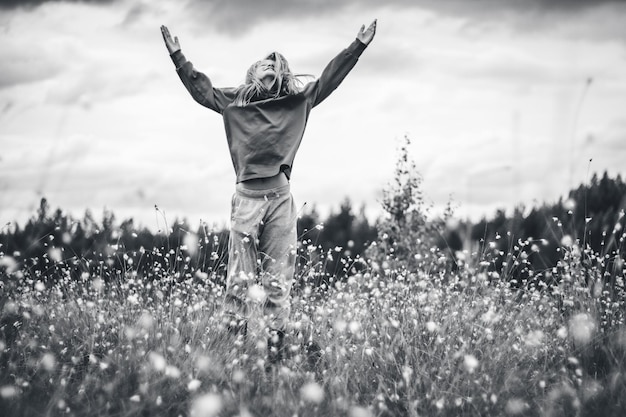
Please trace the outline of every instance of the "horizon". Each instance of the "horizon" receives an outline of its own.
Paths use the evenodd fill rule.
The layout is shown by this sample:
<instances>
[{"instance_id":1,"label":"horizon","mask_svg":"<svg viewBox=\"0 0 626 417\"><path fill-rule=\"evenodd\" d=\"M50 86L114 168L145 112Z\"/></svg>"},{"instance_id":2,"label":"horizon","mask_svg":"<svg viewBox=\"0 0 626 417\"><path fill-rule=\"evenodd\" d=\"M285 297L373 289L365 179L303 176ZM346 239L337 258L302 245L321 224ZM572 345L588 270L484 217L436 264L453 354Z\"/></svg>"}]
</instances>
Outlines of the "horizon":
<instances>
[{"instance_id":1,"label":"horizon","mask_svg":"<svg viewBox=\"0 0 626 417\"><path fill-rule=\"evenodd\" d=\"M82 212L76 211L69 212L62 207L56 205L43 195L37 205L33 207L29 213L25 213L23 219L8 222L1 228L13 230L17 227L22 228L30 221L37 218L37 213L41 205L41 201L45 200L49 208L48 215L55 214L59 209L63 215L69 217L75 221L82 221L88 213L98 225L106 214L112 214L117 227L126 221L132 221L137 230L147 230L154 233L161 233L167 224L170 229L173 224L184 222L189 226L198 227L205 225L209 226L211 230L227 230L229 226L228 222L220 222L201 218L191 219L186 216L169 216L166 211L155 204L152 208L152 219L146 222L134 216L120 216L113 210L103 207L98 211L91 208L85 208ZM594 176L600 179L605 175L612 180L623 179L620 174L613 177L609 176L607 171L590 173L589 182L579 184L553 201L544 201L529 205L519 205L511 208L497 207L491 212L481 214L477 217L459 216L452 205L453 213L451 220L476 224L483 220L491 221L500 212L504 212L506 216L511 216L516 210L521 210L524 215L534 209L539 209L546 205L553 206L561 203L566 204L569 199L569 194L580 187L589 186ZM300 216L312 215L314 211L322 223L338 213L344 203L349 202L352 215L359 216L363 213L369 224L373 225L386 215L380 206L378 210L373 210L364 204L358 206L347 197L323 212L314 204L302 207ZM426 206L430 209L427 214L431 220L441 216L441 212L432 211L433 207ZM144 216L145 220L151 216Z\"/></svg>"}]
</instances>

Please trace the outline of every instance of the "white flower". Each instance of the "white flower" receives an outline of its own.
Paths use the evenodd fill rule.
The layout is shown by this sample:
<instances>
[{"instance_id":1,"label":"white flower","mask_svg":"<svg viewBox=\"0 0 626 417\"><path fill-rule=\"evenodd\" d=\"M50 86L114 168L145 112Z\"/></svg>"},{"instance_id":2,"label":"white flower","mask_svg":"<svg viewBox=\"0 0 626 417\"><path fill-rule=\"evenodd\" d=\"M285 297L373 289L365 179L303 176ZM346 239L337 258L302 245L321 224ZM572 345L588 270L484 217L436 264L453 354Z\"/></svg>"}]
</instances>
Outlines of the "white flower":
<instances>
[{"instance_id":1,"label":"white flower","mask_svg":"<svg viewBox=\"0 0 626 417\"><path fill-rule=\"evenodd\" d=\"M469 373L473 373L476 368L478 367L479 363L475 356L470 354L471 355L466 355L465 354L463 363L464 367Z\"/></svg>"},{"instance_id":2,"label":"white flower","mask_svg":"<svg viewBox=\"0 0 626 417\"><path fill-rule=\"evenodd\" d=\"M201 385L201 381L197 379L192 379L187 385L187 389L192 392L196 391Z\"/></svg>"},{"instance_id":3,"label":"white flower","mask_svg":"<svg viewBox=\"0 0 626 417\"><path fill-rule=\"evenodd\" d=\"M574 240L573 242L573 238L569 235L564 235L561 240L561 246L568 247L572 247Z\"/></svg>"},{"instance_id":4,"label":"white flower","mask_svg":"<svg viewBox=\"0 0 626 417\"><path fill-rule=\"evenodd\" d=\"M360 330L361 326L359 322L355 321L351 321L348 326L349 331L354 334L358 333Z\"/></svg>"},{"instance_id":5,"label":"white flower","mask_svg":"<svg viewBox=\"0 0 626 417\"><path fill-rule=\"evenodd\" d=\"M527 402L526 404L522 399L515 398L509 399L505 407L505 412L509 415L518 415L524 413L524 412L528 406Z\"/></svg>"},{"instance_id":6,"label":"white flower","mask_svg":"<svg viewBox=\"0 0 626 417\"><path fill-rule=\"evenodd\" d=\"M55 356L51 353L46 353L42 356L41 361L41 365L45 370L50 372L53 371L56 365L56 360Z\"/></svg>"},{"instance_id":7,"label":"white flower","mask_svg":"<svg viewBox=\"0 0 626 417\"><path fill-rule=\"evenodd\" d=\"M529 332L524 341L527 346L534 347L540 346L542 343L544 338L544 334L543 331L539 330L535 330Z\"/></svg>"},{"instance_id":8,"label":"white flower","mask_svg":"<svg viewBox=\"0 0 626 417\"><path fill-rule=\"evenodd\" d=\"M4 386L0 387L0 397L5 399L9 399L15 397L19 395L19 391L17 387L9 385Z\"/></svg>"},{"instance_id":9,"label":"white flower","mask_svg":"<svg viewBox=\"0 0 626 417\"><path fill-rule=\"evenodd\" d=\"M53 262L57 263L62 261L62 253L61 249L53 247L48 250L48 256Z\"/></svg>"},{"instance_id":10,"label":"white flower","mask_svg":"<svg viewBox=\"0 0 626 417\"><path fill-rule=\"evenodd\" d=\"M165 369L165 375L171 378L176 379L180 378L181 374L181 371L176 367L171 365L167 365Z\"/></svg>"},{"instance_id":11,"label":"white flower","mask_svg":"<svg viewBox=\"0 0 626 417\"><path fill-rule=\"evenodd\" d=\"M308 382L301 387L300 392L302 399L308 402L317 403L321 403L324 397L324 392L323 388L318 385L317 383L313 382Z\"/></svg>"},{"instance_id":12,"label":"white flower","mask_svg":"<svg viewBox=\"0 0 626 417\"><path fill-rule=\"evenodd\" d=\"M6 256L0 256L0 267L4 267L7 273L10 274L16 271L18 267L18 263L17 262L13 257L5 255Z\"/></svg>"},{"instance_id":13,"label":"white flower","mask_svg":"<svg viewBox=\"0 0 626 417\"><path fill-rule=\"evenodd\" d=\"M569 324L569 332L573 339L577 342L585 344L591 341L595 331L595 322L588 314L584 313L578 313L570 319Z\"/></svg>"},{"instance_id":14,"label":"white flower","mask_svg":"<svg viewBox=\"0 0 626 417\"><path fill-rule=\"evenodd\" d=\"M195 399L192 403L190 411L190 417L213 417L218 415L222 408L222 401L221 397L217 394L210 393L201 396Z\"/></svg>"},{"instance_id":15,"label":"white flower","mask_svg":"<svg viewBox=\"0 0 626 417\"><path fill-rule=\"evenodd\" d=\"M149 361L154 370L158 371L162 371L166 369L167 363L164 357L158 353L154 352L150 352L148 356Z\"/></svg>"},{"instance_id":16,"label":"white flower","mask_svg":"<svg viewBox=\"0 0 626 417\"><path fill-rule=\"evenodd\" d=\"M349 417L373 417L373 414L366 408L361 407L357 406L355 406L350 409L349 413Z\"/></svg>"},{"instance_id":17,"label":"white flower","mask_svg":"<svg viewBox=\"0 0 626 417\"><path fill-rule=\"evenodd\" d=\"M248 295L249 299L260 302L264 300L266 296L265 290L259 285L258 284L254 284L249 287L248 291Z\"/></svg>"}]
</instances>

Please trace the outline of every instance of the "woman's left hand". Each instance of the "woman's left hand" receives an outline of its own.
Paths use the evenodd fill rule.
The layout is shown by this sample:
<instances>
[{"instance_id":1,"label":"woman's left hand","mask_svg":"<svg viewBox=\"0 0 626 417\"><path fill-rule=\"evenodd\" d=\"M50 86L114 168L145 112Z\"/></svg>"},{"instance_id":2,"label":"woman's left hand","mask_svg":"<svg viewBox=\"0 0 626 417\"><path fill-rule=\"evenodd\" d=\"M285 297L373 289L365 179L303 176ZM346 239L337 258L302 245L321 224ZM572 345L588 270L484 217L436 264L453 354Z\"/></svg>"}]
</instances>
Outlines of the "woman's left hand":
<instances>
[{"instance_id":1,"label":"woman's left hand","mask_svg":"<svg viewBox=\"0 0 626 417\"><path fill-rule=\"evenodd\" d=\"M172 54L177 51L181 49L180 43L179 42L178 37L176 37L172 38L168 28L164 25L161 26L161 31L166 47L167 48L169 53Z\"/></svg>"},{"instance_id":2,"label":"woman's left hand","mask_svg":"<svg viewBox=\"0 0 626 417\"><path fill-rule=\"evenodd\" d=\"M357 35L357 39L367 45L371 42L374 37L376 30L377 19L375 19L369 26L366 30L364 25L363 24Z\"/></svg>"}]
</instances>

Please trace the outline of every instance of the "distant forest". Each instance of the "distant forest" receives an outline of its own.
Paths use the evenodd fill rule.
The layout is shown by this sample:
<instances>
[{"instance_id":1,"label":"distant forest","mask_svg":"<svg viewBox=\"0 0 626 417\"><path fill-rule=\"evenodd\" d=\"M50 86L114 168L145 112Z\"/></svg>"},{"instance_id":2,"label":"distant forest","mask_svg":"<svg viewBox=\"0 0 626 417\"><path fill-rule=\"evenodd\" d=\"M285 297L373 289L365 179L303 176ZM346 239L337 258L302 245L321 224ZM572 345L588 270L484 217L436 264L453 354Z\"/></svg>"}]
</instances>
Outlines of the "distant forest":
<instances>
[{"instance_id":1,"label":"distant forest","mask_svg":"<svg viewBox=\"0 0 626 417\"><path fill-rule=\"evenodd\" d=\"M218 280L227 262L228 230L210 230L206 223L194 228L185 221L174 220L169 230L154 233L146 228L138 228L130 218L118 222L113 212L105 211L99 220L88 210L82 219L74 219L59 208L53 210L46 199L42 199L39 208L27 223L6 225L0 232L0 258L8 256L32 270L40 270L43 276L76 277L85 272L94 273L103 268L117 271L120 276L132 268L137 273L150 273L151 266L164 261L173 271L193 265L195 270L214 274ZM600 177L594 175L589 184L582 184L556 203L531 208L519 207L509 216L502 210L473 224L465 220L447 221L427 218L425 210L420 209L421 225L408 225L406 231L420 227L429 232L426 241L451 259L461 259L486 250L511 254L527 249L524 261L534 272L556 267L561 258L560 247L576 244L608 259L611 268L623 268L625 230L626 186L621 177L611 178L606 172ZM311 256L312 251L328 255L325 260L330 274L338 276L347 271L346 265L363 258L371 245L389 240L389 233L384 228L385 218L371 224L365 216L363 207L356 212L347 199L324 219L313 209L303 214L298 224L302 256ZM402 217L406 208L401 205L396 208L395 216ZM387 217L395 215L387 206ZM411 184L414 193L420 184ZM405 196L395 200L399 205ZM190 273L183 270L179 274Z\"/></svg>"}]
</instances>

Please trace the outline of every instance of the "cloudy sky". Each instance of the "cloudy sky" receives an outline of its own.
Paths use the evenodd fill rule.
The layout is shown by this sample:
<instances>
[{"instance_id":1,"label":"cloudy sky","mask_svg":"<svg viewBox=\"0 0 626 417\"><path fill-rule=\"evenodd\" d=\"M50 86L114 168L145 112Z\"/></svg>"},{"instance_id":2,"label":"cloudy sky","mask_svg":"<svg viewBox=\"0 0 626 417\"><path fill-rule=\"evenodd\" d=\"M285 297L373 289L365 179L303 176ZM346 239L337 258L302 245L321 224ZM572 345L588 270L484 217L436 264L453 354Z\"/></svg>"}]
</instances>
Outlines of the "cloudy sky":
<instances>
[{"instance_id":1,"label":"cloudy sky","mask_svg":"<svg viewBox=\"0 0 626 417\"><path fill-rule=\"evenodd\" d=\"M626 3L622 1L574 0L394 0L383 2L376 0L183 0L106 0L76 1L0 0L0 223L23 222L35 212L40 197L80 217L88 207L98 216L106 208L114 211L119 219L132 217L146 227L161 227L153 206L158 205L168 220L184 216L191 222L226 223L235 180L220 116L193 102L178 78L161 39L159 27L163 23L179 38L185 55L218 86L239 86L249 65L273 49L284 53L295 72L319 75L326 63L353 40L360 26L378 18L378 34L346 81L313 112L294 166L291 189L299 205L316 206L323 214L349 196L357 209L363 203L375 217L382 187L391 179L398 143L407 134L412 140L411 154L423 176L425 193L436 209L451 200L459 216L491 215L496 208L555 201L594 172L626 175Z\"/></svg>"}]
</instances>

